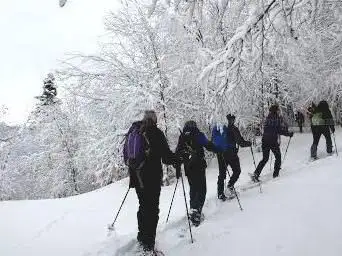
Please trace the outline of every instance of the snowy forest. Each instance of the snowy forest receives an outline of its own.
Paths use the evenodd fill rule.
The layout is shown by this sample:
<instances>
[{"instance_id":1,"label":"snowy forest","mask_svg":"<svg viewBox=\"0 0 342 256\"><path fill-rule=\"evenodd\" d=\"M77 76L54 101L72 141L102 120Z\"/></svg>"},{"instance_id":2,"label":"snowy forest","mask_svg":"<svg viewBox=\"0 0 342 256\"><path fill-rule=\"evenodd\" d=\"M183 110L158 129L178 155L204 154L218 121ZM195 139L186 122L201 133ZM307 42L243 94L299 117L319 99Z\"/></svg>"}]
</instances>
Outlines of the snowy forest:
<instances>
[{"instance_id":1,"label":"snowy forest","mask_svg":"<svg viewBox=\"0 0 342 256\"><path fill-rule=\"evenodd\" d=\"M7 106L0 106L0 200L55 198L66 197L95 190L127 176L127 169L123 163L122 152L124 135L133 121L140 120L145 109L155 109L158 115L158 124L166 136L173 150L180 130L186 120L196 120L200 127L210 137L211 126L218 122L226 122L225 117L229 112L237 116L237 124L247 138L255 139L271 104L276 103L281 106L282 114L290 125L295 126L294 116L297 109L304 113L313 101L327 100L337 123L341 123L342 101L342 2L338 0L128 0L122 0L118 9L105 14L106 36L99 41L99 54L76 54L66 56L59 68L42 82L43 89L42 96L37 96L36 104L25 124L11 127L2 121ZM163 184L168 185L174 180L174 170L165 168Z\"/></svg>"}]
</instances>

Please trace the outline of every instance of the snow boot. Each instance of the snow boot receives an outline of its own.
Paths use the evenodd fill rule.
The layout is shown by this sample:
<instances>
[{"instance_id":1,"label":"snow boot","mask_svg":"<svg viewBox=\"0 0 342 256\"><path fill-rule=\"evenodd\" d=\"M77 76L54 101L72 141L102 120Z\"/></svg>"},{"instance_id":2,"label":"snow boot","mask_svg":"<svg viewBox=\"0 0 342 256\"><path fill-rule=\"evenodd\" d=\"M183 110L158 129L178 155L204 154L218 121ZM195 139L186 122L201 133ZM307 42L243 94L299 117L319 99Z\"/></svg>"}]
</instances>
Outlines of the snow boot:
<instances>
[{"instance_id":1,"label":"snow boot","mask_svg":"<svg viewBox=\"0 0 342 256\"><path fill-rule=\"evenodd\" d=\"M223 193L218 195L218 199L224 202L225 200L226 202L227 198L225 194Z\"/></svg>"},{"instance_id":2,"label":"snow boot","mask_svg":"<svg viewBox=\"0 0 342 256\"><path fill-rule=\"evenodd\" d=\"M228 186L227 189L228 187L227 198L230 200L236 197L236 195L235 190L233 186Z\"/></svg>"},{"instance_id":3,"label":"snow boot","mask_svg":"<svg viewBox=\"0 0 342 256\"><path fill-rule=\"evenodd\" d=\"M249 174L252 181L253 182L257 183L260 182L259 177L253 173L251 174Z\"/></svg>"},{"instance_id":4,"label":"snow boot","mask_svg":"<svg viewBox=\"0 0 342 256\"><path fill-rule=\"evenodd\" d=\"M193 225L197 227L201 222L201 213L196 209L191 209L190 212L190 221L191 221Z\"/></svg>"}]
</instances>

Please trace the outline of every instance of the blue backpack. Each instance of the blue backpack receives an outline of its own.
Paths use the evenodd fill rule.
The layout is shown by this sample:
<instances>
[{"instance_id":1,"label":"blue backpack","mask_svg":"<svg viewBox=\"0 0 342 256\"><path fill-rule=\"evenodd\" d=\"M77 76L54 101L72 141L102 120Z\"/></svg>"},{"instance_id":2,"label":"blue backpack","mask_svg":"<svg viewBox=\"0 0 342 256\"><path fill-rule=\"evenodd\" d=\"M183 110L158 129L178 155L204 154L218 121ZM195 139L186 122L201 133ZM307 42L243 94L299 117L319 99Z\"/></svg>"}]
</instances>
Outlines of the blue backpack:
<instances>
[{"instance_id":1,"label":"blue backpack","mask_svg":"<svg viewBox=\"0 0 342 256\"><path fill-rule=\"evenodd\" d=\"M233 147L229 144L228 143L228 130L227 126L224 125L222 128L218 126L215 126L212 131L212 141L217 150L221 152L225 151Z\"/></svg>"},{"instance_id":2,"label":"blue backpack","mask_svg":"<svg viewBox=\"0 0 342 256\"><path fill-rule=\"evenodd\" d=\"M145 163L147 157L149 153L149 142L144 132L141 128L141 124L137 123L133 123L126 137L123 151L124 155L125 164L132 170L141 170Z\"/></svg>"}]
</instances>

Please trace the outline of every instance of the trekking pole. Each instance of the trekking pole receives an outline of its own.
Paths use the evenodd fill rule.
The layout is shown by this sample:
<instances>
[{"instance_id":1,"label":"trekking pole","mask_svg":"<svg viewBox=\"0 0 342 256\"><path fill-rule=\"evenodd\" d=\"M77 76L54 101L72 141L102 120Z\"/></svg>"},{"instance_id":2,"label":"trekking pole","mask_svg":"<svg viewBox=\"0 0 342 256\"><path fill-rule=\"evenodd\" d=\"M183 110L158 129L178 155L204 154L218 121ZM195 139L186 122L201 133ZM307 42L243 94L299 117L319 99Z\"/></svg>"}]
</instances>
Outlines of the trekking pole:
<instances>
[{"instance_id":1,"label":"trekking pole","mask_svg":"<svg viewBox=\"0 0 342 256\"><path fill-rule=\"evenodd\" d=\"M253 146L250 147L253 159L253 164L254 162L255 170L257 168L255 160L254 153L252 147ZM262 192L262 187L261 182L257 182L259 183L259 190L261 194Z\"/></svg>"},{"instance_id":2,"label":"trekking pole","mask_svg":"<svg viewBox=\"0 0 342 256\"><path fill-rule=\"evenodd\" d=\"M170 206L167 217L166 222L167 224L168 222L168 221L170 214L174 199L178 183L179 179L177 179L177 180L173 194Z\"/></svg>"},{"instance_id":3,"label":"trekking pole","mask_svg":"<svg viewBox=\"0 0 342 256\"><path fill-rule=\"evenodd\" d=\"M338 156L338 152L336 142L335 133L333 133L333 137L335 146L336 155Z\"/></svg>"},{"instance_id":4,"label":"trekking pole","mask_svg":"<svg viewBox=\"0 0 342 256\"><path fill-rule=\"evenodd\" d=\"M284 161L286 157L287 152L292 138L291 136L288 142L284 156L282 163L283 161L284 163Z\"/></svg>"},{"instance_id":5,"label":"trekking pole","mask_svg":"<svg viewBox=\"0 0 342 256\"><path fill-rule=\"evenodd\" d=\"M253 161L255 168L257 168L255 160L254 153L252 147L253 146L250 147L253 160Z\"/></svg>"},{"instance_id":6,"label":"trekking pole","mask_svg":"<svg viewBox=\"0 0 342 256\"><path fill-rule=\"evenodd\" d=\"M123 205L125 201L130 190L130 187L129 187L122 202L118 211L112 224L108 226L109 231L110 230L114 230L114 225L117 219Z\"/></svg>"},{"instance_id":7,"label":"trekking pole","mask_svg":"<svg viewBox=\"0 0 342 256\"><path fill-rule=\"evenodd\" d=\"M235 188L235 186L233 186L233 190L238 202L240 210L243 211L243 209L241 205L241 203L239 197ZM225 163L226 168L226 172L227 172L230 179L231 179L231 176L229 172L228 167L223 156L222 156Z\"/></svg>"},{"instance_id":8,"label":"trekking pole","mask_svg":"<svg viewBox=\"0 0 342 256\"><path fill-rule=\"evenodd\" d=\"M190 235L191 239L191 243L193 243L193 239L191 227L189 215L189 213L188 209L186 196L184 184L183 176L181 173L181 179L183 191L185 204L186 210L186 214L188 222Z\"/></svg>"}]
</instances>

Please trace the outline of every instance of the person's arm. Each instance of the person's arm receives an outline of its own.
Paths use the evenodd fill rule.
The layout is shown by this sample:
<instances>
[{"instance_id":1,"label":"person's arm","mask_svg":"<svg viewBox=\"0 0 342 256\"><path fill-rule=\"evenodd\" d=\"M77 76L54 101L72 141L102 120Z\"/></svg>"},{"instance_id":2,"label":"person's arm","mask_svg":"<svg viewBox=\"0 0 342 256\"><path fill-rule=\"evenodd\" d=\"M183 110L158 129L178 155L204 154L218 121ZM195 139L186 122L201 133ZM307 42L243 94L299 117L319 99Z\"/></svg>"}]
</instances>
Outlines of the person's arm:
<instances>
[{"instance_id":1,"label":"person's arm","mask_svg":"<svg viewBox=\"0 0 342 256\"><path fill-rule=\"evenodd\" d=\"M327 114L326 126L327 125L328 125L332 132L333 133L335 132L334 121L331 111L329 110Z\"/></svg>"},{"instance_id":2,"label":"person's arm","mask_svg":"<svg viewBox=\"0 0 342 256\"><path fill-rule=\"evenodd\" d=\"M167 140L163 132L159 130L160 132L160 150L162 161L164 164L169 165L176 164L177 160L175 154L171 151L167 142Z\"/></svg>"},{"instance_id":3,"label":"person's arm","mask_svg":"<svg viewBox=\"0 0 342 256\"><path fill-rule=\"evenodd\" d=\"M235 127L231 130L233 131L233 135L237 144L242 147L249 147L251 146L251 142L249 141L244 140L244 139L241 134L238 128L236 127Z\"/></svg>"},{"instance_id":4,"label":"person's arm","mask_svg":"<svg viewBox=\"0 0 342 256\"><path fill-rule=\"evenodd\" d=\"M291 137L293 136L293 132L289 132L288 130L288 126L284 119L281 117L277 120L278 130L278 134L281 135Z\"/></svg>"},{"instance_id":5,"label":"person's arm","mask_svg":"<svg viewBox=\"0 0 342 256\"><path fill-rule=\"evenodd\" d=\"M201 146L205 147L208 151L215 152L217 152L217 150L215 146L212 142L208 140L206 136L201 132L200 134L199 132L198 138L198 142Z\"/></svg>"}]
</instances>

